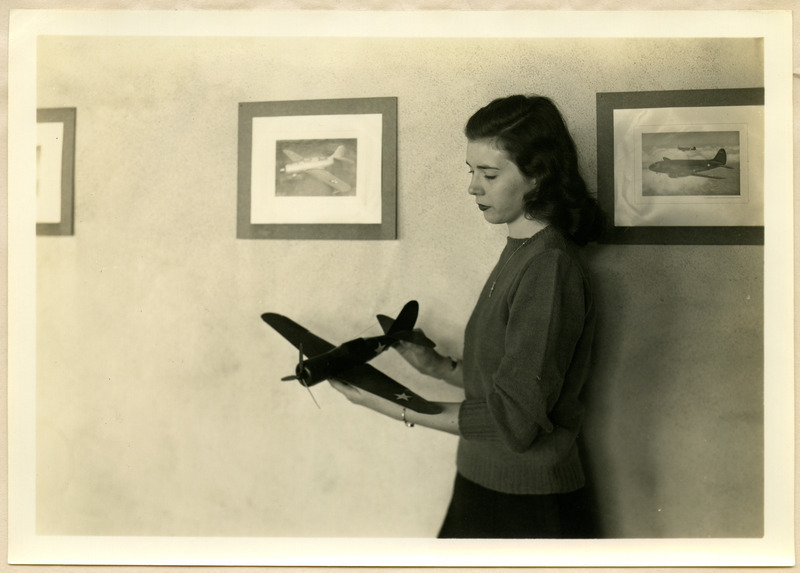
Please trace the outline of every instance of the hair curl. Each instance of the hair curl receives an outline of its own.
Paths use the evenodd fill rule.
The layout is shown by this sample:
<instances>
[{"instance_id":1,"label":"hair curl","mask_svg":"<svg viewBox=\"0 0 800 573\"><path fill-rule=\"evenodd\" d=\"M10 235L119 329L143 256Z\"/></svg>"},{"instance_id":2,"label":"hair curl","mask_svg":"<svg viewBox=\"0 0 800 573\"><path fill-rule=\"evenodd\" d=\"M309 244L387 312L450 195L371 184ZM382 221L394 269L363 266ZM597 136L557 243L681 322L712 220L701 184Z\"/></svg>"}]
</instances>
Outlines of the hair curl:
<instances>
[{"instance_id":1,"label":"hair curl","mask_svg":"<svg viewBox=\"0 0 800 573\"><path fill-rule=\"evenodd\" d=\"M538 185L524 196L526 216L532 219L544 220L558 228L576 244L581 245L598 240L603 231L604 217L595 199L589 195L587 187L579 171L577 151L574 142L556 105L548 98L540 96L514 95L494 100L479 110L469 119L465 127L465 135L469 140L494 139L498 147L505 151L525 176L535 178Z\"/></svg>"}]
</instances>

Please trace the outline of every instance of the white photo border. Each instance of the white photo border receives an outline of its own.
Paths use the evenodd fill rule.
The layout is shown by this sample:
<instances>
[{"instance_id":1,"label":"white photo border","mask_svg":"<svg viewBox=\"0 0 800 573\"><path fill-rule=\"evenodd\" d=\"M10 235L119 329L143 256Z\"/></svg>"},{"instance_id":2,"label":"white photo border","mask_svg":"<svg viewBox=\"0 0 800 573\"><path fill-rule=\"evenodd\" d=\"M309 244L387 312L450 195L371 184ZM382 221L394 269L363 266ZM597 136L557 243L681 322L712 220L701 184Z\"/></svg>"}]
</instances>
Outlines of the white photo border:
<instances>
[{"instance_id":1,"label":"white photo border","mask_svg":"<svg viewBox=\"0 0 800 573\"><path fill-rule=\"evenodd\" d=\"M784 136L767 139L765 179L771 200L766 202L765 309L766 352L765 421L765 533L759 539L648 539L488 541L466 540L128 537L50 536L36 533L36 411L35 366L36 331L35 268L36 239L30 226L35 219L35 172L34 153L36 42L39 35L70 33L104 35L324 35L329 34L372 35L380 28L381 35L462 37L467 29L475 37L515 36L562 37L711 37L764 37L766 69L788 72L766 74L765 130L768 135L782 135L791 119L791 11L703 11L588 13L556 11L527 18L523 13L442 11L423 14L387 12L383 14L314 11L277 13L258 18L258 13L126 11L15 11L10 13L9 70L9 144L8 291L8 445L8 563L19 564L294 566L552 567L711 566L717 567L788 566L794 565L794 347L789 341L793 334L793 260L791 214L792 139ZM725 18L725 25L710 33L707 20Z\"/></svg>"}]
</instances>

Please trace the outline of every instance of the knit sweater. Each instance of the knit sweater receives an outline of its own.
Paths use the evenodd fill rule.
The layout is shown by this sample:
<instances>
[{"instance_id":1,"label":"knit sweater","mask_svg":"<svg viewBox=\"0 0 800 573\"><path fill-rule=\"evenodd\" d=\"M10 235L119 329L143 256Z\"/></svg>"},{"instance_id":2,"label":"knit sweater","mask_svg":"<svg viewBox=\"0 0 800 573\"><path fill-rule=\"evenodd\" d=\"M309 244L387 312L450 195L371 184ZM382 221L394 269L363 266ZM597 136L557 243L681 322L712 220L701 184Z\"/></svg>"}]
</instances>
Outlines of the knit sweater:
<instances>
[{"instance_id":1,"label":"knit sweater","mask_svg":"<svg viewBox=\"0 0 800 573\"><path fill-rule=\"evenodd\" d=\"M580 393L588 375L595 320L589 281L574 246L553 227L547 227L528 240L508 238L507 243L477 302L466 328L463 360L465 399L459 410L458 470L464 477L489 489L511 494L540 494L568 492L582 487L585 481L576 442L583 416Z\"/></svg>"}]
</instances>

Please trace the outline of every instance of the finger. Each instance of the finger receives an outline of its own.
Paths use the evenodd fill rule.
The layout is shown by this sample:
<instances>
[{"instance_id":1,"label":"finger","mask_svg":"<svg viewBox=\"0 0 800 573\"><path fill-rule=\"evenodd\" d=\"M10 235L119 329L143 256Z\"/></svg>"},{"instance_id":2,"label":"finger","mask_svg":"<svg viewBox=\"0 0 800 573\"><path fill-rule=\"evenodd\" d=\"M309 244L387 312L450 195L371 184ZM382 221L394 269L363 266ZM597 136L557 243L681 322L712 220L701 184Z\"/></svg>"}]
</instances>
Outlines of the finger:
<instances>
[{"instance_id":1,"label":"finger","mask_svg":"<svg viewBox=\"0 0 800 573\"><path fill-rule=\"evenodd\" d=\"M329 382L333 388L340 392L345 393L352 387L346 384L334 379L330 379Z\"/></svg>"},{"instance_id":2,"label":"finger","mask_svg":"<svg viewBox=\"0 0 800 573\"><path fill-rule=\"evenodd\" d=\"M339 380L333 379L328 380L332 386L337 390L346 395L351 396L355 396L361 393L359 389L345 382Z\"/></svg>"}]
</instances>

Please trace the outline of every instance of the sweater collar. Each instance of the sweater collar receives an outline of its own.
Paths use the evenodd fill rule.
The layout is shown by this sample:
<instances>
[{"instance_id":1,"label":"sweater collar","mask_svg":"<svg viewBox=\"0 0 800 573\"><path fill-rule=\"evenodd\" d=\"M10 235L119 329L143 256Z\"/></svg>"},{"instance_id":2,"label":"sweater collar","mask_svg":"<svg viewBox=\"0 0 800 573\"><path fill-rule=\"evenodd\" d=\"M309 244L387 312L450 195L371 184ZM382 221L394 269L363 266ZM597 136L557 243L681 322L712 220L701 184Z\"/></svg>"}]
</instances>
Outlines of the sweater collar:
<instances>
[{"instance_id":1,"label":"sweater collar","mask_svg":"<svg viewBox=\"0 0 800 573\"><path fill-rule=\"evenodd\" d=\"M548 226L542 229L530 237L522 238L507 237L507 246L516 248L520 247L527 242L529 243L534 241L551 232L555 229L552 225L548 225Z\"/></svg>"}]
</instances>

